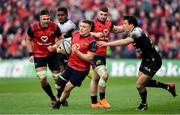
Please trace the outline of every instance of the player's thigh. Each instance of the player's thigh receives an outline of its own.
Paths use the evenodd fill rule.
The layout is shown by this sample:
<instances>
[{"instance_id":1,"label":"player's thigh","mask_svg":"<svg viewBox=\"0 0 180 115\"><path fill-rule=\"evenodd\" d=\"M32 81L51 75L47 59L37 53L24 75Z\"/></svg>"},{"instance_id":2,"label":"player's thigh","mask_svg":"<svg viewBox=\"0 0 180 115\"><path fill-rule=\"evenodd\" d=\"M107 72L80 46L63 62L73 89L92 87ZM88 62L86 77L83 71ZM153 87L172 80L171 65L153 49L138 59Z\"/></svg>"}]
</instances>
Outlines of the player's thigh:
<instances>
[{"instance_id":1,"label":"player's thigh","mask_svg":"<svg viewBox=\"0 0 180 115\"><path fill-rule=\"evenodd\" d=\"M57 70L55 71L60 71L60 61L58 57L57 53L54 54L48 57L48 66L51 71Z\"/></svg>"},{"instance_id":2,"label":"player's thigh","mask_svg":"<svg viewBox=\"0 0 180 115\"><path fill-rule=\"evenodd\" d=\"M104 56L95 56L93 60L93 68L95 68L102 65L106 65L106 57Z\"/></svg>"},{"instance_id":3,"label":"player's thigh","mask_svg":"<svg viewBox=\"0 0 180 115\"><path fill-rule=\"evenodd\" d=\"M89 71L77 71L73 69L72 72L72 76L70 76L70 82L75 86L79 86L80 87L82 83L82 82L88 74Z\"/></svg>"},{"instance_id":4,"label":"player's thigh","mask_svg":"<svg viewBox=\"0 0 180 115\"><path fill-rule=\"evenodd\" d=\"M39 68L47 67L47 58L46 57L40 58L36 58L35 56L34 61L34 63L36 70L39 70Z\"/></svg>"},{"instance_id":5,"label":"player's thigh","mask_svg":"<svg viewBox=\"0 0 180 115\"><path fill-rule=\"evenodd\" d=\"M158 58L154 57L156 58L153 57L149 59L143 59L140 66L139 71L143 72L142 73L147 75L151 77L152 78L160 68L162 64L161 58L157 57Z\"/></svg>"},{"instance_id":6,"label":"player's thigh","mask_svg":"<svg viewBox=\"0 0 180 115\"><path fill-rule=\"evenodd\" d=\"M99 75L97 73L93 68L92 71L92 80L97 81L100 79Z\"/></svg>"}]
</instances>

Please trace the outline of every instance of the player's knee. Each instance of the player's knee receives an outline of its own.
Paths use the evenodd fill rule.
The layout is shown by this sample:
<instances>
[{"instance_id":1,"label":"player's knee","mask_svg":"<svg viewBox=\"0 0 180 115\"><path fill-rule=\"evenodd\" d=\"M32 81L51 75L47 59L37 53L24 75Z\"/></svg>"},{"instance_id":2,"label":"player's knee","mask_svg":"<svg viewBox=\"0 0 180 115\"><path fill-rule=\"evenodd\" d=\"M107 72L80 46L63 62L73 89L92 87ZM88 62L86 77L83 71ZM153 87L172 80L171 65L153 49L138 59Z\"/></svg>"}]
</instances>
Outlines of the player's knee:
<instances>
[{"instance_id":1,"label":"player's knee","mask_svg":"<svg viewBox=\"0 0 180 115\"><path fill-rule=\"evenodd\" d=\"M48 85L47 84L47 74L46 70L41 71L37 72L37 75L40 81L42 86Z\"/></svg>"},{"instance_id":2,"label":"player's knee","mask_svg":"<svg viewBox=\"0 0 180 115\"><path fill-rule=\"evenodd\" d=\"M47 71L45 70L41 70L43 71L38 71L37 74L38 78L41 79L46 79L47 77Z\"/></svg>"},{"instance_id":3,"label":"player's knee","mask_svg":"<svg viewBox=\"0 0 180 115\"><path fill-rule=\"evenodd\" d=\"M55 80L59 79L58 78L61 74L61 72L57 73L52 73L53 79Z\"/></svg>"},{"instance_id":4,"label":"player's knee","mask_svg":"<svg viewBox=\"0 0 180 115\"><path fill-rule=\"evenodd\" d=\"M136 87L139 91L140 90L144 88L144 85L142 83L136 82Z\"/></svg>"},{"instance_id":5,"label":"player's knee","mask_svg":"<svg viewBox=\"0 0 180 115\"><path fill-rule=\"evenodd\" d=\"M106 85L106 81L102 78L100 78L98 85L101 87L105 87Z\"/></svg>"},{"instance_id":6,"label":"player's knee","mask_svg":"<svg viewBox=\"0 0 180 115\"><path fill-rule=\"evenodd\" d=\"M100 77L100 78L104 78L102 79L107 80L108 75L106 69L105 65L101 65L95 68L95 69L97 73Z\"/></svg>"},{"instance_id":7,"label":"player's knee","mask_svg":"<svg viewBox=\"0 0 180 115\"><path fill-rule=\"evenodd\" d=\"M68 82L65 87L64 91L66 92L70 92L75 86L70 82Z\"/></svg>"}]
</instances>

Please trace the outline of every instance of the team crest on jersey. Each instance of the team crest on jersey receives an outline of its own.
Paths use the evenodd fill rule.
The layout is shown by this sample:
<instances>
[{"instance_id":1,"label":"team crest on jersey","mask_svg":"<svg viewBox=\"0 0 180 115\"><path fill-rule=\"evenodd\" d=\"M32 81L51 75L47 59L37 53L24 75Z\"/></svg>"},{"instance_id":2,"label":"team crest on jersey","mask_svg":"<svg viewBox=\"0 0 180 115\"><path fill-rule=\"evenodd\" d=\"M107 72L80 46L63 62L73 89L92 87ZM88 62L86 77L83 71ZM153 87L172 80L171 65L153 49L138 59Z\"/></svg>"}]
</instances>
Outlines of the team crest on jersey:
<instances>
[{"instance_id":1,"label":"team crest on jersey","mask_svg":"<svg viewBox=\"0 0 180 115\"><path fill-rule=\"evenodd\" d=\"M54 32L50 32L49 36L51 36L51 37L55 35L55 33Z\"/></svg>"},{"instance_id":2,"label":"team crest on jersey","mask_svg":"<svg viewBox=\"0 0 180 115\"><path fill-rule=\"evenodd\" d=\"M86 43L82 43L82 46L86 46L87 44Z\"/></svg>"},{"instance_id":3,"label":"team crest on jersey","mask_svg":"<svg viewBox=\"0 0 180 115\"><path fill-rule=\"evenodd\" d=\"M46 42L48 39L48 37L46 36L41 36L41 40L44 42Z\"/></svg>"}]
</instances>

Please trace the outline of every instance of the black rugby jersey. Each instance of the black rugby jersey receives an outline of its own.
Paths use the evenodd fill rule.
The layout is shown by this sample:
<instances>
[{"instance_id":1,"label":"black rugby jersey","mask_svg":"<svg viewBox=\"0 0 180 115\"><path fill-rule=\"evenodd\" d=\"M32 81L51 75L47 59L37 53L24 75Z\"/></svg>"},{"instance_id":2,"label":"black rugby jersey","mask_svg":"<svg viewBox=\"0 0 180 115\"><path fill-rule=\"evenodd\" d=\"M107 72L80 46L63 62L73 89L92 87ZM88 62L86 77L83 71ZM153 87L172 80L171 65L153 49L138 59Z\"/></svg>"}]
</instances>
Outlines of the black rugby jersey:
<instances>
[{"instance_id":1,"label":"black rugby jersey","mask_svg":"<svg viewBox=\"0 0 180 115\"><path fill-rule=\"evenodd\" d=\"M143 58L148 57L155 53L156 55L157 53L157 52L152 44L150 40L145 34L141 28L137 27L135 28L134 28L132 32L129 33L130 37L134 39L133 45L138 53L143 57Z\"/></svg>"}]
</instances>

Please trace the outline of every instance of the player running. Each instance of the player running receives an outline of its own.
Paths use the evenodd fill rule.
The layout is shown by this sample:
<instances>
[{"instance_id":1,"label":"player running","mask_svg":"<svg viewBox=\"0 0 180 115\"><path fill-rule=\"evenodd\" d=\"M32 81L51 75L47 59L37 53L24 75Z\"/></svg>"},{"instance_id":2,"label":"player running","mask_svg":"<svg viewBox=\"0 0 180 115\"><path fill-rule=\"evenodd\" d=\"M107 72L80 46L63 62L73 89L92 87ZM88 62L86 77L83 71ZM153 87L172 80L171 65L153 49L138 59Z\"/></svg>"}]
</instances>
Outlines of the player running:
<instances>
[{"instance_id":1,"label":"player running","mask_svg":"<svg viewBox=\"0 0 180 115\"><path fill-rule=\"evenodd\" d=\"M72 36L72 51L68 61L67 67L60 77L58 79L58 85L62 88L64 89L62 94L60 98L56 104L55 103L54 109L59 109L61 105L69 96L71 91L77 86L79 86L80 87L83 80L84 80L88 73L90 68L90 64L94 57L96 50L96 42L95 40L90 34L91 29L92 25L91 21L87 20L83 20L85 21L81 21L80 24L79 28L80 28L79 32L75 32Z\"/></svg>"},{"instance_id":2,"label":"player running","mask_svg":"<svg viewBox=\"0 0 180 115\"><path fill-rule=\"evenodd\" d=\"M55 41L59 42L60 39L63 39L63 37L59 28L56 24L50 21L50 14L48 10L42 10L40 13L40 21L32 24L31 25L28 29L27 32L27 36L26 40L27 48L29 52L30 56L29 55L29 59L32 63L34 60L34 63L38 79L40 80L41 86L48 96L50 97L52 105L56 103L56 99L47 80L47 66L51 70L53 77L56 80L60 73L59 61L58 56L55 50L57 49L52 46L57 42Z\"/></svg>"},{"instance_id":3,"label":"player running","mask_svg":"<svg viewBox=\"0 0 180 115\"><path fill-rule=\"evenodd\" d=\"M138 105L137 110L146 110L148 109L147 96L147 92L146 87L162 88L168 91L175 97L176 95L175 84L173 83L168 83L166 84L152 79L155 74L160 68L162 64L162 60L160 56L154 47L151 43L150 39L146 36L143 30L139 27L138 28L138 23L136 18L132 16L124 16L123 23L123 27L126 33L127 31L128 35L125 39L122 39L111 42L99 42L98 45L102 47L123 45L127 45L132 43L137 51L141 56L142 57L142 61L139 69L138 78L136 83L136 87L138 91L141 98L141 103Z\"/></svg>"}]
</instances>

